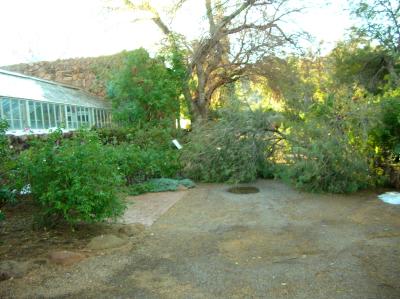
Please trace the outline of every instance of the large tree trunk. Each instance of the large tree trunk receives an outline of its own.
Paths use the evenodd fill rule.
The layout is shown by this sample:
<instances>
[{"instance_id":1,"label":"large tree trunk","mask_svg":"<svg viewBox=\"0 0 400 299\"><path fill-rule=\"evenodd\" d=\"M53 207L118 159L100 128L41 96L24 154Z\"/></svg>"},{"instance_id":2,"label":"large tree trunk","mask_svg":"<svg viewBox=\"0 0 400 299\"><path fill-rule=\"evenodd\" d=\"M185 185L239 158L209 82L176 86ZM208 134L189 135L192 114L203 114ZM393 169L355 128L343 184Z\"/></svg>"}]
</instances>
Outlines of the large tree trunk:
<instances>
[{"instance_id":1,"label":"large tree trunk","mask_svg":"<svg viewBox=\"0 0 400 299\"><path fill-rule=\"evenodd\" d=\"M208 113L209 109L207 103L207 99L203 96L195 99L194 99L193 103L195 108L193 117L194 116L192 121L197 122L202 122L208 120Z\"/></svg>"}]
</instances>

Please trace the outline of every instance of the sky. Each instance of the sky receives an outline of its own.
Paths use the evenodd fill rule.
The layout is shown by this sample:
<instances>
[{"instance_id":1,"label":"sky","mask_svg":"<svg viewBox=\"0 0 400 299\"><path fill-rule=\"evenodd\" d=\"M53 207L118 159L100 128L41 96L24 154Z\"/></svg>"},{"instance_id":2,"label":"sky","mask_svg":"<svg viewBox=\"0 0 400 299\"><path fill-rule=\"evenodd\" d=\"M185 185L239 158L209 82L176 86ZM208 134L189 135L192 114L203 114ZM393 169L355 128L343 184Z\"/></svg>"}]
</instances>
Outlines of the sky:
<instances>
[{"instance_id":1,"label":"sky","mask_svg":"<svg viewBox=\"0 0 400 299\"><path fill-rule=\"evenodd\" d=\"M131 50L139 47L143 47L152 51L156 51L162 36L158 29L150 22L136 19L131 12L114 11L106 7L114 6L117 0L0 0L0 66L21 63L77 57L92 57L112 54L126 50ZM324 40L323 51L328 51L334 46L335 42L341 39L352 23L346 10L348 0L332 0L330 5L325 5L328 1L312 0L316 6L292 18L289 26L298 27L308 32L315 37L316 42ZM191 37L195 37L200 33L201 13L203 9L203 0L191 0L174 19L175 29L182 33ZM154 0L164 6L169 0Z\"/></svg>"}]
</instances>

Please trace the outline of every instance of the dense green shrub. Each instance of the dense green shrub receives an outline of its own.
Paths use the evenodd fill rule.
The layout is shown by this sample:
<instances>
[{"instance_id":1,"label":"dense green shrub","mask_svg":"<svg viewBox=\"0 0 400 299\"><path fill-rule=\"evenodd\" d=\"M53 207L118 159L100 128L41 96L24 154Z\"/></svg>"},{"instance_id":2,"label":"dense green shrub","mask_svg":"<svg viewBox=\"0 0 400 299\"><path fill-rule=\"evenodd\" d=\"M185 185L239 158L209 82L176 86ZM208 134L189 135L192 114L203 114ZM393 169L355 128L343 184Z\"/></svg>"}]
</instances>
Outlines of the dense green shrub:
<instances>
[{"instance_id":1,"label":"dense green shrub","mask_svg":"<svg viewBox=\"0 0 400 299\"><path fill-rule=\"evenodd\" d=\"M280 139L274 126L274 119L276 115L268 112L233 109L228 109L220 111L217 119L196 127L190 135L188 144L184 148L182 157L184 166L184 174L192 179L207 182L230 182L232 183L252 181L258 177L269 177L273 176L273 164L271 160L274 154L276 145Z\"/></svg>"},{"instance_id":2,"label":"dense green shrub","mask_svg":"<svg viewBox=\"0 0 400 299\"><path fill-rule=\"evenodd\" d=\"M177 130L167 126L150 124L146 124L139 127L118 127L98 129L99 134L104 144L106 144L111 156L117 165L121 175L125 178L128 185L135 185L131 188L137 188L138 193L150 192L146 188L148 187L145 182L151 179L165 177L175 178L180 175L181 168L179 151L173 146L172 141L174 138L178 138L183 135Z\"/></svg>"},{"instance_id":3,"label":"dense green shrub","mask_svg":"<svg viewBox=\"0 0 400 299\"><path fill-rule=\"evenodd\" d=\"M8 127L8 123L4 120L0 119L0 188L2 187L4 188L11 183L11 172L14 167L15 161L14 156L14 152L12 151L10 143L8 138L6 135L6 131Z\"/></svg>"},{"instance_id":4,"label":"dense green shrub","mask_svg":"<svg viewBox=\"0 0 400 299\"><path fill-rule=\"evenodd\" d=\"M179 152L175 149L171 148L167 149L151 148L142 148L135 144L129 144L125 143L112 147L113 155L115 161L118 165L121 174L125 177L128 184L140 183L153 178L168 177L172 178L177 176L181 168L179 157Z\"/></svg>"},{"instance_id":5,"label":"dense green shrub","mask_svg":"<svg viewBox=\"0 0 400 299\"><path fill-rule=\"evenodd\" d=\"M286 163L281 173L282 177L302 189L315 192L326 192L339 193L352 192L377 184L379 180L373 167L373 150L369 145L369 129L375 121L369 107L361 103L357 103L350 99L347 100L343 98L339 101L333 97L327 97L324 102L318 102L311 106L308 112L300 119L290 124L287 142L287 151L285 157Z\"/></svg>"},{"instance_id":6,"label":"dense green shrub","mask_svg":"<svg viewBox=\"0 0 400 299\"><path fill-rule=\"evenodd\" d=\"M136 126L130 127L123 127L117 126L109 128L100 128L96 129L101 139L104 144L111 144L115 145L125 143L134 144L141 148L150 148L169 149L171 148L173 139L182 137L182 132L176 129L162 125L156 126L149 124L145 124L140 127Z\"/></svg>"},{"instance_id":7,"label":"dense green shrub","mask_svg":"<svg viewBox=\"0 0 400 299\"><path fill-rule=\"evenodd\" d=\"M321 191L326 192L339 193L352 192L371 186L373 181L372 174L368 160L357 148L352 146L344 139L321 134L319 137L313 136L310 141L310 144L291 147L291 157L282 174L283 178L291 181L296 187L310 191L317 192Z\"/></svg>"},{"instance_id":8,"label":"dense green shrub","mask_svg":"<svg viewBox=\"0 0 400 299\"><path fill-rule=\"evenodd\" d=\"M114 111L113 112L114 120L125 126L139 125L147 123L156 123L166 120L170 120L170 126L175 126L175 119L178 119L180 114L180 103L179 98L181 91L181 82L172 69L167 68L162 58L151 58L148 52L145 49L141 48L126 54L124 65L120 70L116 71L112 78L108 83L108 96L112 99Z\"/></svg>"},{"instance_id":9,"label":"dense green shrub","mask_svg":"<svg viewBox=\"0 0 400 299\"><path fill-rule=\"evenodd\" d=\"M8 123L4 120L0 119L0 165L2 165L5 161L5 160L9 158L9 142L7 137L6 134L5 134L8 127Z\"/></svg>"},{"instance_id":10,"label":"dense green shrub","mask_svg":"<svg viewBox=\"0 0 400 299\"><path fill-rule=\"evenodd\" d=\"M16 203L16 192L12 190L7 186L0 186L0 207L5 203Z\"/></svg>"},{"instance_id":11,"label":"dense green shrub","mask_svg":"<svg viewBox=\"0 0 400 299\"><path fill-rule=\"evenodd\" d=\"M379 149L380 153L388 163L400 162L400 87L398 89L388 92L380 99L381 112L380 117L380 122L374 127L372 134L375 144Z\"/></svg>"},{"instance_id":12,"label":"dense green shrub","mask_svg":"<svg viewBox=\"0 0 400 299\"><path fill-rule=\"evenodd\" d=\"M71 224L79 222L95 222L119 215L123 210L123 204L117 193L117 188L122 182L118 172L117 167L109 153L101 143L98 135L92 132L82 131L76 132L70 139L63 139L61 131L56 131L44 141L37 141L26 151L21 153L19 164L19 174L22 179L21 186L30 184L33 198L39 205L43 213L43 220L49 222L57 222L62 219Z\"/></svg>"},{"instance_id":13,"label":"dense green shrub","mask_svg":"<svg viewBox=\"0 0 400 299\"><path fill-rule=\"evenodd\" d=\"M1 210L1 207L5 205L6 203L10 203L15 202L15 192L12 192L10 187L11 181L11 177L10 179L12 169L14 165L14 161L12 157L12 153L10 147L9 141L5 133L8 127L7 121L0 119L0 220L4 219L4 215Z\"/></svg>"}]
</instances>

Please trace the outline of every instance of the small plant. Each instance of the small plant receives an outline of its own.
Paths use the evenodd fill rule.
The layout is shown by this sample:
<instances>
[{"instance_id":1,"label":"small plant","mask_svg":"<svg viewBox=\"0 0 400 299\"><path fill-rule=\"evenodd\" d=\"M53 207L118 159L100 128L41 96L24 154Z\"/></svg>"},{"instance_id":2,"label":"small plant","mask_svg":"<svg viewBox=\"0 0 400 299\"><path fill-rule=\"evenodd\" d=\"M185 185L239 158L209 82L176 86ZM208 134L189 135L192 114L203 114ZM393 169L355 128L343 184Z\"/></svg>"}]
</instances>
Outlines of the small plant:
<instances>
[{"instance_id":1,"label":"small plant","mask_svg":"<svg viewBox=\"0 0 400 299\"><path fill-rule=\"evenodd\" d=\"M76 132L71 139L63 139L61 131L57 131L47 137L47 141L38 141L28 150L21 154L19 166L19 174L23 179L20 183L22 187L30 183L32 196L41 208L43 220L52 224L64 220L71 225L80 222L94 222L101 221L107 218L118 216L123 211L124 205L117 193L117 188L122 184L116 165L96 133L84 131Z\"/></svg>"},{"instance_id":2,"label":"small plant","mask_svg":"<svg viewBox=\"0 0 400 299\"><path fill-rule=\"evenodd\" d=\"M192 188L195 186L194 182L188 179L178 179L162 178L157 179L153 179L146 182L132 185L129 189L129 195L137 195L150 192L159 192L174 191L178 190L181 185L187 188Z\"/></svg>"},{"instance_id":3,"label":"small plant","mask_svg":"<svg viewBox=\"0 0 400 299\"><path fill-rule=\"evenodd\" d=\"M0 188L0 202L7 203L15 204L16 202L16 192L11 191L8 187L3 187L5 186L1 187Z\"/></svg>"}]
</instances>

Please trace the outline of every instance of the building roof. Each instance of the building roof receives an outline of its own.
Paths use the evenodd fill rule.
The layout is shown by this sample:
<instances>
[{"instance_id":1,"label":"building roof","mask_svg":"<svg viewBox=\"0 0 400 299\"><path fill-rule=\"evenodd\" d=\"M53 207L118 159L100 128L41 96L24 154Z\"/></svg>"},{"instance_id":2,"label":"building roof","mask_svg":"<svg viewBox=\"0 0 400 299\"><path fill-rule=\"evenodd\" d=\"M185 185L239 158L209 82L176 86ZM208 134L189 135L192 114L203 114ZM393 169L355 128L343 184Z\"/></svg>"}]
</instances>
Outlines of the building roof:
<instances>
[{"instance_id":1,"label":"building roof","mask_svg":"<svg viewBox=\"0 0 400 299\"><path fill-rule=\"evenodd\" d=\"M0 97L9 97L48 102L89 107L110 109L110 104L101 99L78 88L59 83L25 75L0 69Z\"/></svg>"}]
</instances>

